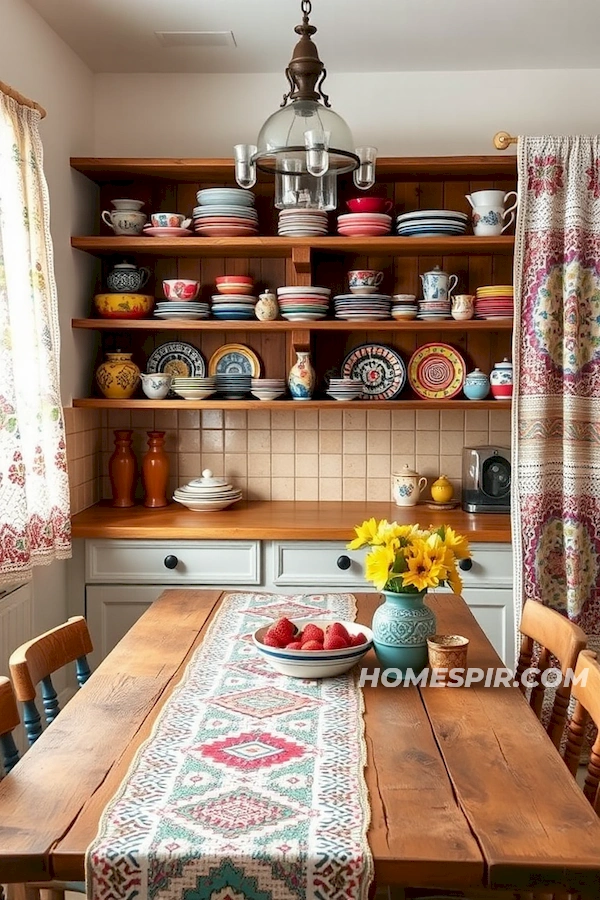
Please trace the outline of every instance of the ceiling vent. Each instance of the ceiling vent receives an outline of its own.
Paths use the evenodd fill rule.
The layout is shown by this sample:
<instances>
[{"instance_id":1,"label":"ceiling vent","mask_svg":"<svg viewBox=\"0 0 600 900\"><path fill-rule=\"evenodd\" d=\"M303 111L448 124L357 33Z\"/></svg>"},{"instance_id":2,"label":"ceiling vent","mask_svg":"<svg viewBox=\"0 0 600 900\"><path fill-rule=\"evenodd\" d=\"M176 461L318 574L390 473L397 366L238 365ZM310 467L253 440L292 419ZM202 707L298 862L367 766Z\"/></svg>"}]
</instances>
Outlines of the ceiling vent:
<instances>
[{"instance_id":1,"label":"ceiling vent","mask_svg":"<svg viewBox=\"0 0 600 900\"><path fill-rule=\"evenodd\" d=\"M155 32L156 37L163 47L236 47L236 42L232 31L200 31L198 32Z\"/></svg>"}]
</instances>

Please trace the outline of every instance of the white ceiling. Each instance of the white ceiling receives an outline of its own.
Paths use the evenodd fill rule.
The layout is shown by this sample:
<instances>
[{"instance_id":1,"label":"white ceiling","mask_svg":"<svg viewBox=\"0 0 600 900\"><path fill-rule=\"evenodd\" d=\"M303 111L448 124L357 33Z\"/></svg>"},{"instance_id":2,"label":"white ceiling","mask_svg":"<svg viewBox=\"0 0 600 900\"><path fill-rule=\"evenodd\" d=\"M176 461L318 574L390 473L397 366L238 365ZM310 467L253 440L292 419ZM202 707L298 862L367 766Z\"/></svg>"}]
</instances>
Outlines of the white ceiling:
<instances>
[{"instance_id":1,"label":"white ceiling","mask_svg":"<svg viewBox=\"0 0 600 900\"><path fill-rule=\"evenodd\" d=\"M311 22L318 27L316 42L322 59L331 72L520 69L600 68L600 2L596 0L359 0L314 0ZM95 72L130 73L136 72L199 73L283 72L297 38L292 28L301 20L299 0L26 0ZM155 31L233 32L236 45L174 48L162 46Z\"/></svg>"}]
</instances>

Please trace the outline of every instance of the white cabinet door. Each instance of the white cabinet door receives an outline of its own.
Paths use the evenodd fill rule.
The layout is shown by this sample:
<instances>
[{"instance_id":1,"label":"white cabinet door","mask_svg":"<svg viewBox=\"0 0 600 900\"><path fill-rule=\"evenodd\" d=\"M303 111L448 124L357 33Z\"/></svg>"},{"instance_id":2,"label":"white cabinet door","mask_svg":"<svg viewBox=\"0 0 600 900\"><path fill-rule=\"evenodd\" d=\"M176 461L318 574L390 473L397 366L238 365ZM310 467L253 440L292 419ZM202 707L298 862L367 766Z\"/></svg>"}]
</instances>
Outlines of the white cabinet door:
<instances>
[{"instance_id":1,"label":"white cabinet door","mask_svg":"<svg viewBox=\"0 0 600 900\"><path fill-rule=\"evenodd\" d=\"M92 640L94 651L89 658L92 669L96 668L152 603L165 589L165 585L134 586L130 585L88 585L86 589L86 617Z\"/></svg>"},{"instance_id":2,"label":"white cabinet door","mask_svg":"<svg viewBox=\"0 0 600 900\"><path fill-rule=\"evenodd\" d=\"M515 629L512 590L497 588L482 590L464 587L462 594L470 609L479 624L496 651L507 667L513 669L515 661Z\"/></svg>"}]
</instances>

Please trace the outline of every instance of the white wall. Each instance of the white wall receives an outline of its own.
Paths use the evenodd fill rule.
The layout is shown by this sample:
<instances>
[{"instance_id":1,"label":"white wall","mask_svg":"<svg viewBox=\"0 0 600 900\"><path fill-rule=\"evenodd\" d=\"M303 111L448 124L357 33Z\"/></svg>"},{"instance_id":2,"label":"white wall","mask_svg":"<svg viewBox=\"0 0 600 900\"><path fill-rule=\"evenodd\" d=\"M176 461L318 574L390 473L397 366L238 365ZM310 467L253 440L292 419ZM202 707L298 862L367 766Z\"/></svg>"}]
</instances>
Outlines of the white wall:
<instances>
[{"instance_id":1,"label":"white wall","mask_svg":"<svg viewBox=\"0 0 600 900\"><path fill-rule=\"evenodd\" d=\"M325 84L334 109L344 117L352 129L356 145L375 144L381 155L471 155L495 153L491 139L499 129L515 134L558 133L597 133L600 126L597 113L600 70L555 70L540 71L412 72L330 75ZM287 87L283 73L279 74L221 75L129 75L99 74L95 80L95 151L97 155L134 156L231 156L234 143L253 142L264 119L277 108Z\"/></svg>"},{"instance_id":2,"label":"white wall","mask_svg":"<svg viewBox=\"0 0 600 900\"><path fill-rule=\"evenodd\" d=\"M71 317L89 307L90 261L69 247L72 230L87 229L86 219L90 214L90 188L87 179L73 176L69 164L70 155L90 155L93 147L93 74L24 0L1 0L0 49L0 79L46 107L48 115L41 125L45 159L45 171L49 187L56 276L58 287L62 345L61 362L63 403L68 405L72 395L81 391L90 377L82 343L76 348L70 325ZM34 632L46 630L67 617L66 563L56 563L36 570L34 581Z\"/></svg>"}]
</instances>

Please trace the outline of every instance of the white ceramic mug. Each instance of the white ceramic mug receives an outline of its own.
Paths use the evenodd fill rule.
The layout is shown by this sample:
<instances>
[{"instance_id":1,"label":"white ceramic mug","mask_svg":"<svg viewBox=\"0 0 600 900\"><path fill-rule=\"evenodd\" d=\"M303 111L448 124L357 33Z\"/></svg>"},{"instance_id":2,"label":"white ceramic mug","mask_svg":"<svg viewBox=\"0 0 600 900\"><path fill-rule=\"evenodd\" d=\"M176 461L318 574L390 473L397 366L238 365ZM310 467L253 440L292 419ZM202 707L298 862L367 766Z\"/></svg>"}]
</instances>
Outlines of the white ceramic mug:
<instances>
[{"instance_id":1,"label":"white ceramic mug","mask_svg":"<svg viewBox=\"0 0 600 900\"><path fill-rule=\"evenodd\" d=\"M419 475L411 470L406 465L405 472L396 473L392 474L392 491L393 499L396 505L404 507L415 506L417 503L420 495L427 485L427 478Z\"/></svg>"},{"instance_id":2,"label":"white ceramic mug","mask_svg":"<svg viewBox=\"0 0 600 900\"><path fill-rule=\"evenodd\" d=\"M118 235L137 235L142 234L144 225L147 217L144 213L130 210L118 210L108 211L104 210L101 215L103 221Z\"/></svg>"},{"instance_id":3,"label":"white ceramic mug","mask_svg":"<svg viewBox=\"0 0 600 900\"><path fill-rule=\"evenodd\" d=\"M514 221L515 215L514 211L510 210L505 210L501 207L478 206L473 208L472 221L474 234L480 236L498 236L508 229ZM509 221L505 222L507 216L510 216Z\"/></svg>"}]
</instances>

